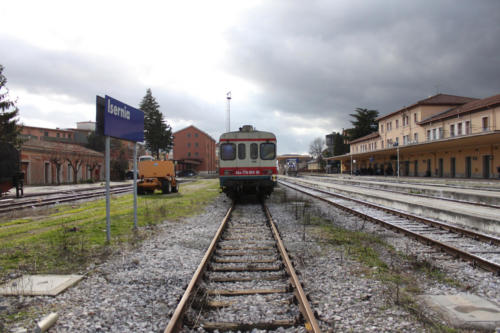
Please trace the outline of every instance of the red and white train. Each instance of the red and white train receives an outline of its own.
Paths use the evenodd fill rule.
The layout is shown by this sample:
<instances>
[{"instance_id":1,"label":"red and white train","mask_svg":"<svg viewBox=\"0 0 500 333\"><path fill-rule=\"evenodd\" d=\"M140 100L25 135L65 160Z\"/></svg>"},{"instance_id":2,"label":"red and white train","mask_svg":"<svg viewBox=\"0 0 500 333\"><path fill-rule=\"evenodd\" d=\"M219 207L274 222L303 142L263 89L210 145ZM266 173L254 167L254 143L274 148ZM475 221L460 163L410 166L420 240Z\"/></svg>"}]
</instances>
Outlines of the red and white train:
<instances>
[{"instance_id":1,"label":"red and white train","mask_svg":"<svg viewBox=\"0 0 500 333\"><path fill-rule=\"evenodd\" d=\"M263 196L267 196L271 194L277 182L276 143L276 137L272 132L257 131L251 124L240 127L239 131L229 132L222 134L219 141L219 169L220 187L228 196L233 198L240 194L253 193Z\"/></svg>"}]
</instances>

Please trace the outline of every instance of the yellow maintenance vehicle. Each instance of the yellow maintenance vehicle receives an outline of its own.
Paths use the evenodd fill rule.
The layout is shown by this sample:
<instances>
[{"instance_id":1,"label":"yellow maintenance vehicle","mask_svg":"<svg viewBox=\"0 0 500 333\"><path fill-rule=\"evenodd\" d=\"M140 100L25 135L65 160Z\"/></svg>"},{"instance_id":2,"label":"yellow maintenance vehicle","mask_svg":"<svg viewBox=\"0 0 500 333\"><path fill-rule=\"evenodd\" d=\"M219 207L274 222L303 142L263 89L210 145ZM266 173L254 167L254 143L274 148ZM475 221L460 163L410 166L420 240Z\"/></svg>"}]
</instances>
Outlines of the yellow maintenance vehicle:
<instances>
[{"instance_id":1,"label":"yellow maintenance vehicle","mask_svg":"<svg viewBox=\"0 0 500 333\"><path fill-rule=\"evenodd\" d=\"M142 160L138 163L139 179L137 185L137 193L140 195L147 193L153 193L155 189L161 190L163 194L173 193L178 192L178 184L175 175L175 166L173 161Z\"/></svg>"}]
</instances>

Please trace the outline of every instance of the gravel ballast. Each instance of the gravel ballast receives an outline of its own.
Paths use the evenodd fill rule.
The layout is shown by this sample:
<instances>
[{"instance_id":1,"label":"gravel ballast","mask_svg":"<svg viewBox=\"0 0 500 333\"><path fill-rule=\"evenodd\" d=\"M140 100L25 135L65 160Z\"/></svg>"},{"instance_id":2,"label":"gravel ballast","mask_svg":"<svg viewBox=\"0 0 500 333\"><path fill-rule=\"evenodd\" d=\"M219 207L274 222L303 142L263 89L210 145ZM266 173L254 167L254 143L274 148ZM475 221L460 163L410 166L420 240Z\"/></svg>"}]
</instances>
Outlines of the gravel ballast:
<instances>
[{"instance_id":1,"label":"gravel ballast","mask_svg":"<svg viewBox=\"0 0 500 333\"><path fill-rule=\"evenodd\" d=\"M137 247L121 251L105 263L96 267L90 267L84 281L56 297L15 297L4 298L0 305L11 306L18 304L35 307L44 315L54 311L59 313L59 319L50 332L162 332L192 276L230 204L229 200L221 195L200 215L178 221L167 221L156 227L156 235L142 243ZM352 259L348 253L326 242L313 226L304 226L301 219L297 219L290 203L284 203L279 200L285 191L289 199L300 201L309 197L279 187L268 202L271 213L300 274L299 278L310 298L313 309L317 312L321 327L324 332L424 332L432 330L417 318L414 312L394 303L394 288L369 276L370 268ZM418 277L418 289L425 294L455 294L466 290L500 304L500 285L498 277L446 256L437 254L428 247L370 223L364 223L321 202L313 202L309 211L332 220L335 225L378 235L398 251L432 263L454 281L460 281L459 285L441 282L422 275ZM418 308L420 315L445 325L435 314L422 306ZM389 256L381 258L389 264L396 259ZM21 324L31 330L35 322Z\"/></svg>"}]
</instances>

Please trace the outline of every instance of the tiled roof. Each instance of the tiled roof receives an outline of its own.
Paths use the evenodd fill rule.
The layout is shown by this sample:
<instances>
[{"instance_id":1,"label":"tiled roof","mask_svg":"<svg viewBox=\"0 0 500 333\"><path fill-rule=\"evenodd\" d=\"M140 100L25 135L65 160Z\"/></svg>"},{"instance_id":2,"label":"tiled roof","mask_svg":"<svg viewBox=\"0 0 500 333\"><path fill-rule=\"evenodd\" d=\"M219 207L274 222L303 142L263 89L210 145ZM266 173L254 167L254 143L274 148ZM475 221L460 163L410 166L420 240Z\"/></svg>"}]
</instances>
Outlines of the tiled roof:
<instances>
[{"instance_id":1,"label":"tiled roof","mask_svg":"<svg viewBox=\"0 0 500 333\"><path fill-rule=\"evenodd\" d=\"M348 142L350 143L348 144L356 143L369 140L375 138L379 137L379 132L377 131L356 139Z\"/></svg>"},{"instance_id":2,"label":"tiled roof","mask_svg":"<svg viewBox=\"0 0 500 333\"><path fill-rule=\"evenodd\" d=\"M56 142L41 140L30 140L23 143L21 150L40 150L53 152L57 152L65 154L72 154L70 153L88 155L98 157L103 157L104 155L103 153L89 149L80 145L68 143L60 142Z\"/></svg>"},{"instance_id":3,"label":"tiled roof","mask_svg":"<svg viewBox=\"0 0 500 333\"><path fill-rule=\"evenodd\" d=\"M190 125L177 131L172 134L175 136L175 134L181 132L190 128L193 128L198 131L202 133L208 137L210 139L214 141L217 141L208 134L204 131L200 129L193 125Z\"/></svg>"},{"instance_id":4,"label":"tiled roof","mask_svg":"<svg viewBox=\"0 0 500 333\"><path fill-rule=\"evenodd\" d=\"M425 124L434 121L436 121L452 117L459 115L482 110L486 108L500 105L500 94L499 94L486 98L472 101L463 105L449 109L445 111L427 118L418 123L420 125Z\"/></svg>"},{"instance_id":5,"label":"tiled roof","mask_svg":"<svg viewBox=\"0 0 500 333\"><path fill-rule=\"evenodd\" d=\"M445 94L438 94L422 100L421 100L414 104L407 107L402 108L394 112L381 116L376 119L378 121L398 113L402 111L410 109L418 106L425 105L448 105L453 106L462 105L477 100L476 98L472 98Z\"/></svg>"}]
</instances>

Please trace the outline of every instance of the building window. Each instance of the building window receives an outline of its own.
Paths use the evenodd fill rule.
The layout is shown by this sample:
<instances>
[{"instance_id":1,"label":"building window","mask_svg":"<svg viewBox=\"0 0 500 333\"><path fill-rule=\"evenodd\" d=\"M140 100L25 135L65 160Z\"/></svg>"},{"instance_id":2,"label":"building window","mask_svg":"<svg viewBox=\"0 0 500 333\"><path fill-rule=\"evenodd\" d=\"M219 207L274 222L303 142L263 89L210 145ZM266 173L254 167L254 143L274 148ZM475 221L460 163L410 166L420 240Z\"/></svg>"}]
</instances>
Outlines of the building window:
<instances>
[{"instance_id":1,"label":"building window","mask_svg":"<svg viewBox=\"0 0 500 333\"><path fill-rule=\"evenodd\" d=\"M432 129L432 140L438 139L437 138L437 133L436 129Z\"/></svg>"},{"instance_id":2,"label":"building window","mask_svg":"<svg viewBox=\"0 0 500 333\"><path fill-rule=\"evenodd\" d=\"M198 133L196 133L193 135L197 138L198 137Z\"/></svg>"},{"instance_id":3,"label":"building window","mask_svg":"<svg viewBox=\"0 0 500 333\"><path fill-rule=\"evenodd\" d=\"M482 130L484 131L488 131L489 129L489 121L488 117L483 117L482 120Z\"/></svg>"},{"instance_id":4,"label":"building window","mask_svg":"<svg viewBox=\"0 0 500 333\"><path fill-rule=\"evenodd\" d=\"M418 119L418 114L416 113L413 114L414 118L414 122L417 123Z\"/></svg>"},{"instance_id":5,"label":"building window","mask_svg":"<svg viewBox=\"0 0 500 333\"><path fill-rule=\"evenodd\" d=\"M427 130L427 141L430 141L431 139L431 131L429 130Z\"/></svg>"},{"instance_id":6,"label":"building window","mask_svg":"<svg viewBox=\"0 0 500 333\"><path fill-rule=\"evenodd\" d=\"M465 124L465 134L471 134L471 130L470 121L466 121Z\"/></svg>"},{"instance_id":7,"label":"building window","mask_svg":"<svg viewBox=\"0 0 500 333\"><path fill-rule=\"evenodd\" d=\"M458 123L457 126L457 135L462 135L462 123Z\"/></svg>"},{"instance_id":8,"label":"building window","mask_svg":"<svg viewBox=\"0 0 500 333\"><path fill-rule=\"evenodd\" d=\"M197 141L195 144L195 147L198 147L199 145Z\"/></svg>"},{"instance_id":9,"label":"building window","mask_svg":"<svg viewBox=\"0 0 500 333\"><path fill-rule=\"evenodd\" d=\"M49 136L48 131L45 131L44 134L45 137L48 137Z\"/></svg>"},{"instance_id":10,"label":"building window","mask_svg":"<svg viewBox=\"0 0 500 333\"><path fill-rule=\"evenodd\" d=\"M397 118L395 121L395 127L398 128L399 126L399 121Z\"/></svg>"},{"instance_id":11,"label":"building window","mask_svg":"<svg viewBox=\"0 0 500 333\"><path fill-rule=\"evenodd\" d=\"M187 155L189 157L191 157L191 152L188 152Z\"/></svg>"},{"instance_id":12,"label":"building window","mask_svg":"<svg viewBox=\"0 0 500 333\"><path fill-rule=\"evenodd\" d=\"M455 128L454 124L451 124L450 127L450 137L454 137L455 135Z\"/></svg>"},{"instance_id":13,"label":"building window","mask_svg":"<svg viewBox=\"0 0 500 333\"><path fill-rule=\"evenodd\" d=\"M441 126L438 130L438 139L440 139L444 138L444 128L442 127Z\"/></svg>"},{"instance_id":14,"label":"building window","mask_svg":"<svg viewBox=\"0 0 500 333\"><path fill-rule=\"evenodd\" d=\"M56 133L56 137L59 138L60 137L60 133Z\"/></svg>"},{"instance_id":15,"label":"building window","mask_svg":"<svg viewBox=\"0 0 500 333\"><path fill-rule=\"evenodd\" d=\"M396 141L395 144L397 147L399 144L399 137L396 137L395 140Z\"/></svg>"},{"instance_id":16,"label":"building window","mask_svg":"<svg viewBox=\"0 0 500 333\"><path fill-rule=\"evenodd\" d=\"M409 135L405 135L404 137L403 135L403 144L406 145L410 143L409 140Z\"/></svg>"},{"instance_id":17,"label":"building window","mask_svg":"<svg viewBox=\"0 0 500 333\"><path fill-rule=\"evenodd\" d=\"M418 143L418 133L414 133L414 143Z\"/></svg>"},{"instance_id":18,"label":"building window","mask_svg":"<svg viewBox=\"0 0 500 333\"><path fill-rule=\"evenodd\" d=\"M68 138L71 139L71 135L72 134L68 133Z\"/></svg>"},{"instance_id":19,"label":"building window","mask_svg":"<svg viewBox=\"0 0 500 333\"><path fill-rule=\"evenodd\" d=\"M408 115L403 115L403 126L407 126L409 122L409 118Z\"/></svg>"},{"instance_id":20,"label":"building window","mask_svg":"<svg viewBox=\"0 0 500 333\"><path fill-rule=\"evenodd\" d=\"M191 143L187 143L187 147L190 148L191 147Z\"/></svg>"},{"instance_id":21,"label":"building window","mask_svg":"<svg viewBox=\"0 0 500 333\"><path fill-rule=\"evenodd\" d=\"M380 127L381 129L382 134L384 130L384 125L383 124L379 125L382 127Z\"/></svg>"}]
</instances>

